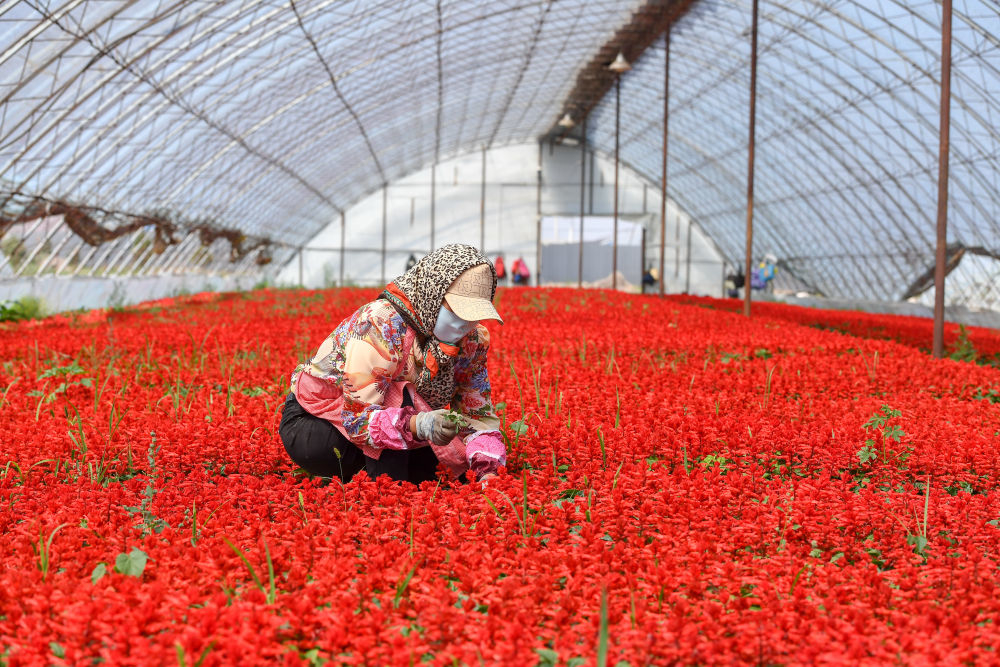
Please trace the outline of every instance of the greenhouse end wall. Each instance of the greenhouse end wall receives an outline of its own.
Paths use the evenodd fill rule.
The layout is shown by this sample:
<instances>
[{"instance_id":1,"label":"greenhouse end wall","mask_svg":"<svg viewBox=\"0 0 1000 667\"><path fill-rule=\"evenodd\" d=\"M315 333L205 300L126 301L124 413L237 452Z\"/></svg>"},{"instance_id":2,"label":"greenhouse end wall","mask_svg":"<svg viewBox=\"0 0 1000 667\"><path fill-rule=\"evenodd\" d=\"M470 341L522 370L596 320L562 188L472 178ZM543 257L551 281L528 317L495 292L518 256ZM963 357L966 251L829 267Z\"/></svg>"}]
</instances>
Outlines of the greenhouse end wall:
<instances>
[{"instance_id":1,"label":"greenhouse end wall","mask_svg":"<svg viewBox=\"0 0 1000 667\"><path fill-rule=\"evenodd\" d=\"M338 218L304 247L301 260L294 258L278 275L279 285L301 284L311 288L344 284L380 286L403 272L409 255L420 257L431 249L432 186L434 195L433 216L434 248L452 242L481 246L492 260L501 254L508 265L519 256L528 264L534 284L538 269L539 216L579 216L581 207L581 156L585 156L582 202L585 216L613 216L614 185L614 159L568 146L527 144L485 151L485 187L483 180L484 153L478 152L443 161L435 167L433 181L429 167L368 195L344 213L345 229ZM667 210L665 266L665 291L721 296L725 261L696 224L670 201ZM643 220L646 227L645 268L659 268L660 236L660 194L658 186L646 181L623 165L619 172L619 214L622 219ZM383 204L386 232L384 269L382 264ZM603 277L611 278L610 249ZM539 156L541 160L540 205L538 177Z\"/></svg>"}]
</instances>

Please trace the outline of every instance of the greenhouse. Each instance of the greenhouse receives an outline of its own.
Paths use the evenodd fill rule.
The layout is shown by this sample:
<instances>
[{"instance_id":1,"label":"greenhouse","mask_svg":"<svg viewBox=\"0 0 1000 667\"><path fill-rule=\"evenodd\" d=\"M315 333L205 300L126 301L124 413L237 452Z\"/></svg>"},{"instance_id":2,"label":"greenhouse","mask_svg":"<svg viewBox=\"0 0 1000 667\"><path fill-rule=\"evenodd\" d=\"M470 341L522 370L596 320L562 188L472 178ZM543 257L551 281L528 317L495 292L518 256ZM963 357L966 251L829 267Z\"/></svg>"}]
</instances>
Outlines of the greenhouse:
<instances>
[{"instance_id":1,"label":"greenhouse","mask_svg":"<svg viewBox=\"0 0 1000 667\"><path fill-rule=\"evenodd\" d=\"M520 257L548 283L573 283L573 266L543 267L544 246L571 243L583 225L597 244L607 245L614 216L641 225L641 234L623 239L625 279L633 286L647 264L663 270L665 290L722 296L724 274L745 263L752 29L756 25L752 258L775 255L788 291L871 301L918 299L929 291L921 277L935 265L941 107L941 3L878 3L763 3L755 25L752 5L732 2L291 3L59 4L9 3L3 10L2 91L3 286L9 297L36 292L57 309L170 294L259 284L384 284L414 255L451 241L471 242L490 256ZM998 310L998 107L988 91L997 86L996 4L967 3L952 10L948 210L949 304ZM563 236L547 235L543 218L583 218ZM611 249L587 262L592 274L611 277ZM619 52L629 69L619 74L608 68Z\"/></svg>"},{"instance_id":2,"label":"greenhouse","mask_svg":"<svg viewBox=\"0 0 1000 667\"><path fill-rule=\"evenodd\" d=\"M9 0L0 6L0 458L0 664L643 664L988 664L997 650L1000 436L1000 14L996 0L163 0Z\"/></svg>"}]
</instances>

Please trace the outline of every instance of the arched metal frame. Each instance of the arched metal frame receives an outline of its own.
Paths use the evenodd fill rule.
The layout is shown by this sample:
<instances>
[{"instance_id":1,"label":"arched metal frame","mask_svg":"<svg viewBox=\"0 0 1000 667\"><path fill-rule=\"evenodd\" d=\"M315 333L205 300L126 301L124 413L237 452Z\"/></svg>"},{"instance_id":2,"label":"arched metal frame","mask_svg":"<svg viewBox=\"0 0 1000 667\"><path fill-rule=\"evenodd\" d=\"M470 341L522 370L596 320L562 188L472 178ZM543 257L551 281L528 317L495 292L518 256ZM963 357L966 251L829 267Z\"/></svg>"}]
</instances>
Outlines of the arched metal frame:
<instances>
[{"instance_id":1,"label":"arched metal frame","mask_svg":"<svg viewBox=\"0 0 1000 667\"><path fill-rule=\"evenodd\" d=\"M27 1L0 8L4 28L0 49L0 190L137 212L163 208L212 219L250 235L274 237L291 245L302 245L352 203L378 187L442 158L477 148L532 141L546 129L579 64L639 3L608 0L580 3L500 1L492 3L300 0L293 6L237 2L159 4Z\"/></svg>"},{"instance_id":2,"label":"arched metal frame","mask_svg":"<svg viewBox=\"0 0 1000 667\"><path fill-rule=\"evenodd\" d=\"M359 199L443 158L505 145L539 141L561 115L571 87L584 66L646 3L639 0L346 0L295 0L289 4L168 1L21 0L0 5L0 202L6 215L22 196L137 214L164 211L286 244L273 254L275 266L298 257L297 250ZM773 252L804 282L832 296L894 300L934 261L939 94L941 4L933 0L760 0L753 255ZM696 0L671 25L668 173L663 173L664 40L654 43L621 79L621 160L654 183L660 182L735 266L745 252L747 114L752 0ZM989 92L1000 89L1000 5L994 0L967 0L954 6L948 241L1000 251L1000 102ZM152 229L94 248L64 233L50 232L48 256L2 263L3 276L33 271L67 275L158 274L190 268L199 271L256 270L249 255L232 264L224 241L202 246L191 232L159 254L136 242L152 240ZM586 118L588 148L609 155L614 147L614 96L604 96ZM668 9L680 0L654 0Z\"/></svg>"},{"instance_id":3,"label":"arched metal frame","mask_svg":"<svg viewBox=\"0 0 1000 667\"><path fill-rule=\"evenodd\" d=\"M754 257L773 252L802 279L832 296L886 300L897 299L915 277L933 264L937 194L941 26L940 3L891 1L825 3L761 0L754 214ZM735 265L745 252L747 118L752 0L701 0L674 25L671 45L670 194L717 242ZM1000 249L1000 136L997 129L1000 105L987 91L1000 85L1000 40L986 28L990 20L1000 30L1000 7L995 2L956 2L952 97L949 241ZM622 159L654 181L661 167L658 105L662 106L664 43L662 39L639 60L622 83ZM606 97L591 115L593 143L608 149L614 142L614 100Z\"/></svg>"}]
</instances>

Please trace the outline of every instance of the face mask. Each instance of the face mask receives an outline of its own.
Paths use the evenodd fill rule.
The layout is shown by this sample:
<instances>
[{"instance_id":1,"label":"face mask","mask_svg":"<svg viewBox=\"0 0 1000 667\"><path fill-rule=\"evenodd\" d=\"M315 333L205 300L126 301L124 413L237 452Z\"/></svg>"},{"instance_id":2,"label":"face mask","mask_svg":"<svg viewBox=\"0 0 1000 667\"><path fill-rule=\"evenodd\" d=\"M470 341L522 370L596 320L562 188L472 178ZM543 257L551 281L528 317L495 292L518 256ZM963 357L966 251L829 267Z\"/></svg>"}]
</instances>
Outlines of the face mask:
<instances>
[{"instance_id":1,"label":"face mask","mask_svg":"<svg viewBox=\"0 0 1000 667\"><path fill-rule=\"evenodd\" d=\"M458 341L464 337L477 327L477 322L464 320L456 315L446 308L441 307L433 332L436 338L442 342L453 343Z\"/></svg>"}]
</instances>

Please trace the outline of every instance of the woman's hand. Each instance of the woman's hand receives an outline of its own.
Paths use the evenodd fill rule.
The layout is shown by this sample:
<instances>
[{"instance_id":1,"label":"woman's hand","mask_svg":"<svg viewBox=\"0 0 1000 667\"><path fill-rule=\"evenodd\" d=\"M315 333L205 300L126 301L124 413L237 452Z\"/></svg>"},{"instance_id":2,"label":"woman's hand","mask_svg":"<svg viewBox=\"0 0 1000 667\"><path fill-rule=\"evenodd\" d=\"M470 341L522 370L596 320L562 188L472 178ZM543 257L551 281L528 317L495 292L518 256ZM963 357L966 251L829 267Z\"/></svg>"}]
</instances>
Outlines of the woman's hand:
<instances>
[{"instance_id":1,"label":"woman's hand","mask_svg":"<svg viewBox=\"0 0 1000 667\"><path fill-rule=\"evenodd\" d=\"M446 408L417 414L414 421L414 434L419 439L429 441L438 446L443 446L447 444L457 435L459 428L458 423L447 418L448 413Z\"/></svg>"},{"instance_id":2,"label":"woman's hand","mask_svg":"<svg viewBox=\"0 0 1000 667\"><path fill-rule=\"evenodd\" d=\"M493 473L487 473L479 478L478 482L481 486L484 490L488 485L488 481L497 477L497 475Z\"/></svg>"}]
</instances>

